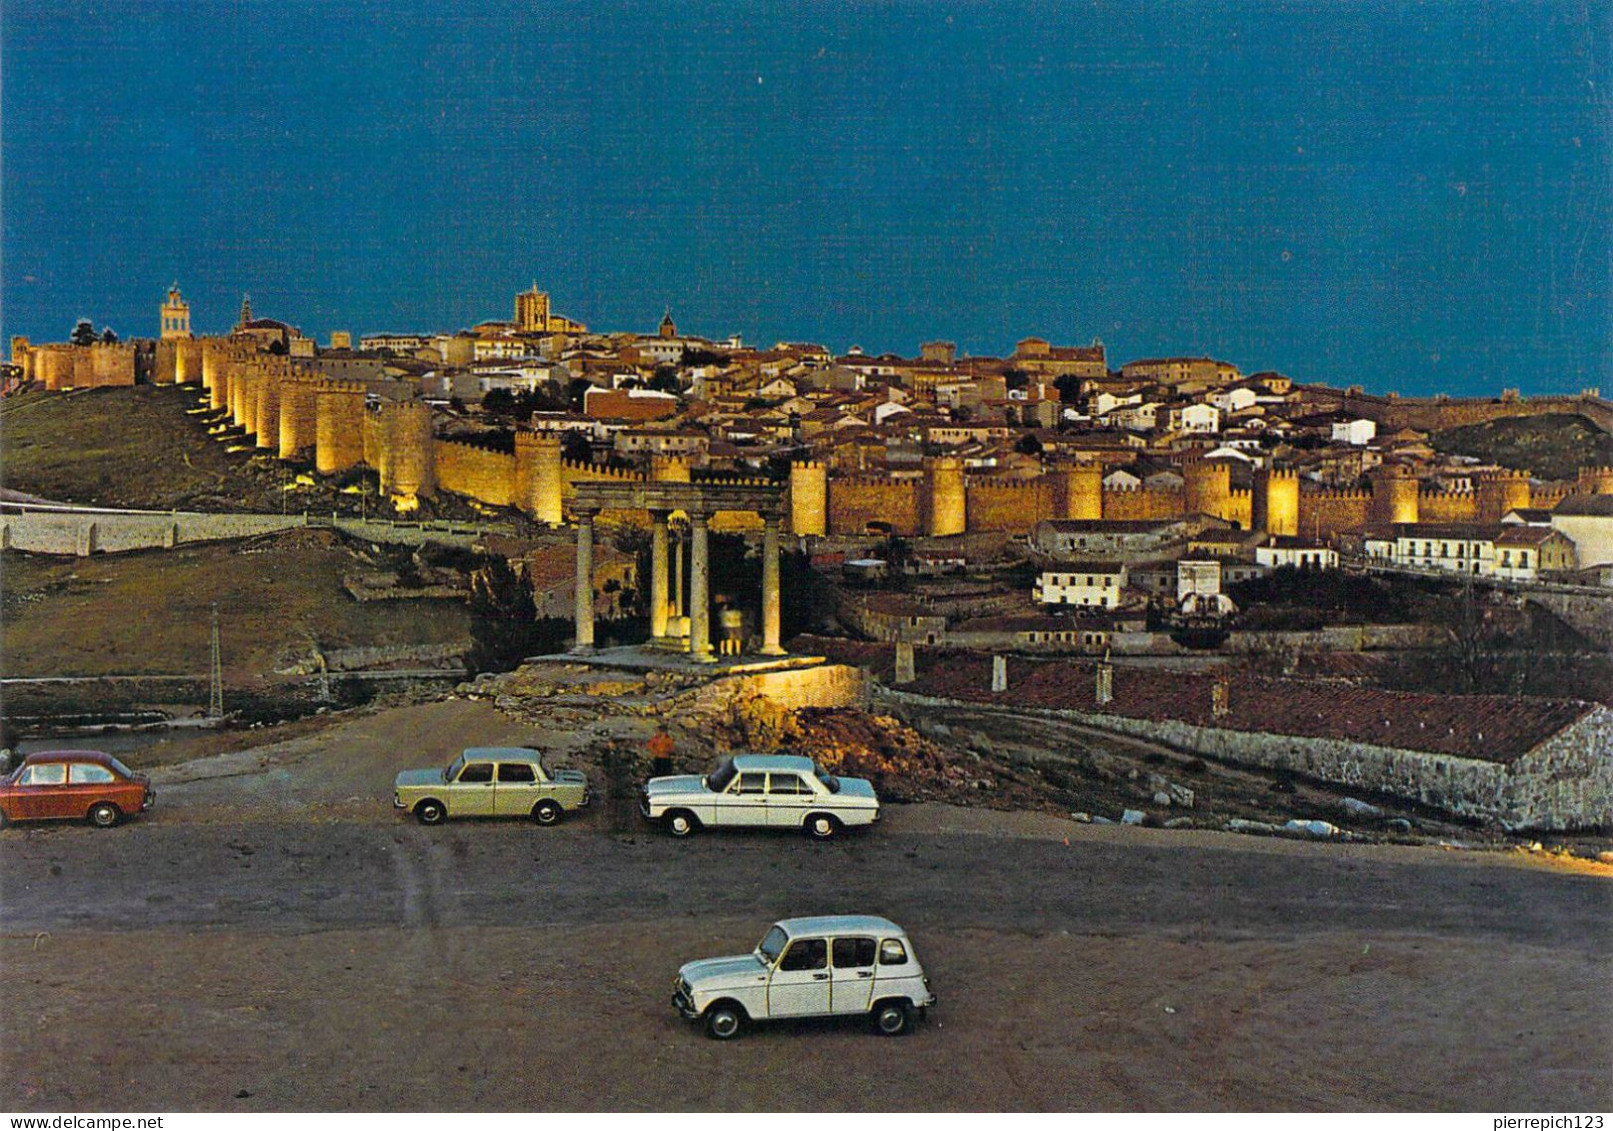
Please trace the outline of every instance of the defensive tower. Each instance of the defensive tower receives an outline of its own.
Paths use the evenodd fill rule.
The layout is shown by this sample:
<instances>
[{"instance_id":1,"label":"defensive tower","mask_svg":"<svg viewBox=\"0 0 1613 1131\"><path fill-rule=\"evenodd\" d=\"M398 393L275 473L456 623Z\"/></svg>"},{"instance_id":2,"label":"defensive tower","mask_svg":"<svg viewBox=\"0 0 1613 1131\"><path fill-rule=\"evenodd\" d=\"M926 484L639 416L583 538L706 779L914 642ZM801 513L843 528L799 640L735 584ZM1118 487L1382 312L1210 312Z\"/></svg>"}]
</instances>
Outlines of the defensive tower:
<instances>
[{"instance_id":1,"label":"defensive tower","mask_svg":"<svg viewBox=\"0 0 1613 1131\"><path fill-rule=\"evenodd\" d=\"M921 498L921 534L934 537L966 533L966 485L963 461L954 455L926 458L923 463L924 471L923 490Z\"/></svg>"},{"instance_id":2,"label":"defensive tower","mask_svg":"<svg viewBox=\"0 0 1613 1131\"><path fill-rule=\"evenodd\" d=\"M1388 464L1381 467L1373 478L1371 517L1374 523L1417 523L1419 519L1419 483L1409 469L1400 464Z\"/></svg>"},{"instance_id":3,"label":"defensive tower","mask_svg":"<svg viewBox=\"0 0 1613 1131\"><path fill-rule=\"evenodd\" d=\"M827 465L816 460L791 463L789 479L789 528L796 536L824 536L827 532L828 496Z\"/></svg>"},{"instance_id":4,"label":"defensive tower","mask_svg":"<svg viewBox=\"0 0 1613 1131\"><path fill-rule=\"evenodd\" d=\"M1263 468L1256 473L1251 504L1251 529L1271 535L1282 536L1296 536L1299 531L1299 478L1297 472L1285 469Z\"/></svg>"}]
</instances>

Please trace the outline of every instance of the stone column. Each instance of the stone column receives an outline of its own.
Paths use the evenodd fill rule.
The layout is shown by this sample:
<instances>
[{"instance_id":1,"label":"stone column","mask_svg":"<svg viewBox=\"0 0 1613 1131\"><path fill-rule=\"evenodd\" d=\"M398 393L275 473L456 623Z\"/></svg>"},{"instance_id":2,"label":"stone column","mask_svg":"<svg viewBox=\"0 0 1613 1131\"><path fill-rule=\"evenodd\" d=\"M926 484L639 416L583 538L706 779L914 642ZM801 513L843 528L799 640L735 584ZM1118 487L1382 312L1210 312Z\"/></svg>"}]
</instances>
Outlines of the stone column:
<instances>
[{"instance_id":1,"label":"stone column","mask_svg":"<svg viewBox=\"0 0 1613 1131\"><path fill-rule=\"evenodd\" d=\"M594 652L593 540L594 512L578 512L577 517L575 624L575 642L571 651L575 654L586 655Z\"/></svg>"},{"instance_id":2,"label":"stone column","mask_svg":"<svg viewBox=\"0 0 1613 1131\"><path fill-rule=\"evenodd\" d=\"M780 515L764 514L764 531L762 553L762 654L775 656L786 654L780 643L781 627L781 606L779 562Z\"/></svg>"},{"instance_id":3,"label":"stone column","mask_svg":"<svg viewBox=\"0 0 1613 1131\"><path fill-rule=\"evenodd\" d=\"M651 642L666 638L669 612L668 589L668 511L651 511L652 527L652 550L650 591Z\"/></svg>"},{"instance_id":4,"label":"stone column","mask_svg":"<svg viewBox=\"0 0 1613 1131\"><path fill-rule=\"evenodd\" d=\"M672 616L681 617L685 615L684 597L685 591L685 551L683 534L680 532L675 540L674 548L674 575L671 598Z\"/></svg>"},{"instance_id":5,"label":"stone column","mask_svg":"<svg viewBox=\"0 0 1613 1131\"><path fill-rule=\"evenodd\" d=\"M709 571L707 528L708 516L703 513L690 513L691 548L690 553L690 589L689 602L690 634L689 655L694 661L704 663L715 662L710 641Z\"/></svg>"}]
</instances>

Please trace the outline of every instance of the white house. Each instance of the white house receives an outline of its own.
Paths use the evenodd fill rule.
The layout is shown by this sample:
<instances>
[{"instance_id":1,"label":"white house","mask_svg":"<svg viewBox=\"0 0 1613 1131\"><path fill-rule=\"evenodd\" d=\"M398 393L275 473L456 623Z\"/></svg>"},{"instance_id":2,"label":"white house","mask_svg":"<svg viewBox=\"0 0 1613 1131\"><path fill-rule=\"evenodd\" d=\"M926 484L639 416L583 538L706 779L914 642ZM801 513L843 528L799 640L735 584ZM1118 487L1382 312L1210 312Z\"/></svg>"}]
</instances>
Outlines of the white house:
<instances>
[{"instance_id":1,"label":"white house","mask_svg":"<svg viewBox=\"0 0 1613 1131\"><path fill-rule=\"evenodd\" d=\"M1258 398L1256 392L1250 388L1241 386L1217 391L1209 394L1208 401L1224 414L1233 414L1244 411L1255 406Z\"/></svg>"},{"instance_id":2,"label":"white house","mask_svg":"<svg viewBox=\"0 0 1613 1131\"><path fill-rule=\"evenodd\" d=\"M1181 432L1211 434L1218 432L1220 424L1220 410L1211 404L1190 404L1183 406L1172 407L1169 411L1169 426L1171 430Z\"/></svg>"},{"instance_id":3,"label":"white house","mask_svg":"<svg viewBox=\"0 0 1613 1131\"><path fill-rule=\"evenodd\" d=\"M1255 549L1255 559L1258 564L1272 568L1287 567L1310 569L1336 569L1338 565L1338 554L1332 548L1313 542L1290 536L1273 536Z\"/></svg>"},{"instance_id":4,"label":"white house","mask_svg":"<svg viewBox=\"0 0 1613 1131\"><path fill-rule=\"evenodd\" d=\"M1033 590L1034 599L1045 605L1067 605L1106 608L1116 608L1126 581L1126 570L1124 564L1113 562L1086 562L1073 564L1065 569L1042 572Z\"/></svg>"},{"instance_id":5,"label":"white house","mask_svg":"<svg viewBox=\"0 0 1613 1131\"><path fill-rule=\"evenodd\" d=\"M1377 422L1367 419L1355 419L1350 421L1336 422L1332 425L1331 438L1334 443L1344 443L1356 446L1364 446L1372 441L1376 435Z\"/></svg>"},{"instance_id":6,"label":"white house","mask_svg":"<svg viewBox=\"0 0 1613 1131\"><path fill-rule=\"evenodd\" d=\"M1089 403L1089 411L1095 416L1101 418L1107 416L1116 409L1130 406L1141 405L1143 397L1140 393L1121 396L1106 392L1099 392Z\"/></svg>"}]
</instances>

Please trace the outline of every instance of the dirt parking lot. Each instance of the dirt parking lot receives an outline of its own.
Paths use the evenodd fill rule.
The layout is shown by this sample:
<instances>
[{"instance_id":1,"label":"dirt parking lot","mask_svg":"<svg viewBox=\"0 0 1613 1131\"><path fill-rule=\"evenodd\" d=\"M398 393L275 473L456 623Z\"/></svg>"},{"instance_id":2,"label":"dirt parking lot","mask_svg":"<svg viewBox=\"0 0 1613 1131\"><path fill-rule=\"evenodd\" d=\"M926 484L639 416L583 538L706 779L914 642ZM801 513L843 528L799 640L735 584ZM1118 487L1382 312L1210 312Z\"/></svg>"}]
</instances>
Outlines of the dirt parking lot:
<instances>
[{"instance_id":1,"label":"dirt parking lot","mask_svg":"<svg viewBox=\"0 0 1613 1131\"><path fill-rule=\"evenodd\" d=\"M111 833L72 825L0 833L1 1105L10 1110L579 1109L1604 1110L1613 1105L1609 869L1501 853L1285 842L1214 833L1077 825L1047 815L894 805L880 829L822 845L794 835L710 835L675 842L609 804L551 830L515 822L422 828L391 813L390 776L464 744L556 741L477 702L451 701L349 717L312 736L160 769L158 807ZM679 963L751 948L774 917L845 910L887 914L910 929L941 1002L912 1037L879 1039L858 1024L789 1024L719 1045L676 1017L667 999ZM586 731L567 739L578 752L600 736Z\"/></svg>"}]
</instances>

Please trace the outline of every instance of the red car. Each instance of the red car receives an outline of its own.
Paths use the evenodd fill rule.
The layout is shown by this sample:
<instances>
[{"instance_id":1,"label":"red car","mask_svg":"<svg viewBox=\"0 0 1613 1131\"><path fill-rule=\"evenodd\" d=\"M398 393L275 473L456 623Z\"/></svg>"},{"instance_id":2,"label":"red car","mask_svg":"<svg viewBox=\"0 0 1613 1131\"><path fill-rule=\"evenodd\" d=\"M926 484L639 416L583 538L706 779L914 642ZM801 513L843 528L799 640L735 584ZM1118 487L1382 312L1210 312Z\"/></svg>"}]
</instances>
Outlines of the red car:
<instances>
[{"instance_id":1,"label":"red car","mask_svg":"<svg viewBox=\"0 0 1613 1131\"><path fill-rule=\"evenodd\" d=\"M28 755L16 771L0 782L0 826L14 821L53 819L83 819L97 827L113 827L125 816L148 809L155 798L147 775L135 773L115 757L93 750L38 752Z\"/></svg>"}]
</instances>

